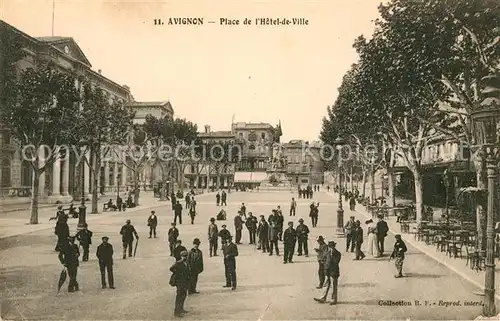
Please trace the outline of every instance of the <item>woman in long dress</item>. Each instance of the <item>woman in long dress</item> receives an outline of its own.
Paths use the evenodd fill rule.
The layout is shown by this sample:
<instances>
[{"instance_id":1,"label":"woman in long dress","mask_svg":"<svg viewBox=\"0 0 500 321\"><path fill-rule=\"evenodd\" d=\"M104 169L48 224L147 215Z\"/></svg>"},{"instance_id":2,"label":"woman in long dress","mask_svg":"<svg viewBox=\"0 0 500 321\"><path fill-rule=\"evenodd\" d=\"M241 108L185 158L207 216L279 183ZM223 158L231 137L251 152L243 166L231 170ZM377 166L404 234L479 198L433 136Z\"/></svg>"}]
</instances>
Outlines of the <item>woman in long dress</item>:
<instances>
[{"instance_id":1,"label":"woman in long dress","mask_svg":"<svg viewBox=\"0 0 500 321\"><path fill-rule=\"evenodd\" d=\"M368 234L368 254L372 256L373 257L378 257L379 252L377 238L376 233L376 229L377 227L375 222L371 219L365 222L368 224L367 232Z\"/></svg>"}]
</instances>

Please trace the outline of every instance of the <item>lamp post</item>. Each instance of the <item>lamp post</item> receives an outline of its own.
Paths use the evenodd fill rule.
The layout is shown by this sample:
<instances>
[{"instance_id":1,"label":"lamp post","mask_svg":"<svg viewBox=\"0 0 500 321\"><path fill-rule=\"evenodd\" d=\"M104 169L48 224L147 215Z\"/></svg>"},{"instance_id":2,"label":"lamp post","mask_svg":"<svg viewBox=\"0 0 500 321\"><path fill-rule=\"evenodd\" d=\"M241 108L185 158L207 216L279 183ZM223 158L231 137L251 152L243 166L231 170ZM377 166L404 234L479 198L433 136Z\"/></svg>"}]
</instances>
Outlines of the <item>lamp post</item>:
<instances>
[{"instance_id":1,"label":"lamp post","mask_svg":"<svg viewBox=\"0 0 500 321\"><path fill-rule=\"evenodd\" d=\"M342 153L341 153L344 141L340 136L335 140L335 144L338 151L338 173L339 177L338 179L339 183L338 196L337 222L337 225L335 233L338 237L344 236L344 212L342 202L342 177L341 173L342 159Z\"/></svg>"},{"instance_id":2,"label":"lamp post","mask_svg":"<svg viewBox=\"0 0 500 321\"><path fill-rule=\"evenodd\" d=\"M487 240L486 248L485 275L485 291L483 311L483 316L491 317L496 315L495 298L495 278L494 247L494 231L495 195L496 159L498 148L497 123L500 117L500 110L496 104L489 104L488 106L474 111L471 114L476 142L483 150L486 159L488 184L487 185L488 192L487 211L487 224L486 228Z\"/></svg>"},{"instance_id":3,"label":"lamp post","mask_svg":"<svg viewBox=\"0 0 500 321\"><path fill-rule=\"evenodd\" d=\"M81 163L81 203L79 207L79 213L78 217L79 219L77 227L77 229L81 229L85 227L86 223L86 216L85 195L85 179L88 179L88 177L85 177L85 172L84 168L85 164L85 154L83 154L83 157Z\"/></svg>"},{"instance_id":4,"label":"lamp post","mask_svg":"<svg viewBox=\"0 0 500 321\"><path fill-rule=\"evenodd\" d=\"M311 164L309 164L309 185L312 186L312 171L313 165Z\"/></svg>"},{"instance_id":5,"label":"lamp post","mask_svg":"<svg viewBox=\"0 0 500 321\"><path fill-rule=\"evenodd\" d=\"M448 226L449 224L449 184L450 186L449 177L449 168L445 169L445 170L443 174L443 181L445 188L445 208L446 222Z\"/></svg>"}]
</instances>

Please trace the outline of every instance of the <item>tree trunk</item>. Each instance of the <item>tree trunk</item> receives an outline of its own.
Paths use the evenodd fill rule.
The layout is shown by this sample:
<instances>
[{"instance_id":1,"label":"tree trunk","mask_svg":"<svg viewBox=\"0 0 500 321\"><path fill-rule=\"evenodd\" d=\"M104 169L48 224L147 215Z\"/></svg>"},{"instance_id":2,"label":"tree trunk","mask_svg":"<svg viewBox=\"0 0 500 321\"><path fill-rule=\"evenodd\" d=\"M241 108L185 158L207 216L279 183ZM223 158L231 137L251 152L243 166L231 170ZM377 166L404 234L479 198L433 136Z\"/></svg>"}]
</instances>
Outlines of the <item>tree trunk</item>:
<instances>
[{"instance_id":1,"label":"tree trunk","mask_svg":"<svg viewBox=\"0 0 500 321\"><path fill-rule=\"evenodd\" d=\"M415 195L416 218L416 220L418 224L422 220L424 207L423 200L423 178L421 174L419 169L414 169L413 172L414 179Z\"/></svg>"},{"instance_id":2,"label":"tree trunk","mask_svg":"<svg viewBox=\"0 0 500 321\"><path fill-rule=\"evenodd\" d=\"M476 218L477 240L477 248L484 250L486 244L485 240L486 234L485 232L486 228L486 214L487 216L486 205L482 202L477 202L476 207ZM476 180L477 188L483 190L487 190L486 166L482 155L477 155L474 159L474 163L476 171Z\"/></svg>"},{"instance_id":3,"label":"tree trunk","mask_svg":"<svg viewBox=\"0 0 500 321\"><path fill-rule=\"evenodd\" d=\"M363 174L362 181L363 179L362 188L362 194L360 194L364 197L366 197L366 187L367 179L366 175L367 173L366 169L363 169Z\"/></svg>"},{"instance_id":4,"label":"tree trunk","mask_svg":"<svg viewBox=\"0 0 500 321\"><path fill-rule=\"evenodd\" d=\"M92 182L92 197L91 210L91 214L98 214L98 182L100 171L100 160L99 153L95 151L93 151L92 156L92 168L91 172Z\"/></svg>"},{"instance_id":5,"label":"tree trunk","mask_svg":"<svg viewBox=\"0 0 500 321\"><path fill-rule=\"evenodd\" d=\"M165 193L166 187L166 181L165 177L166 175L164 165L160 164L161 176L161 182L162 182L160 190L160 201L166 201L166 197Z\"/></svg>"},{"instance_id":6,"label":"tree trunk","mask_svg":"<svg viewBox=\"0 0 500 321\"><path fill-rule=\"evenodd\" d=\"M354 189L353 173L353 166L351 166L350 171L350 179L351 191L355 190Z\"/></svg>"},{"instance_id":7,"label":"tree trunk","mask_svg":"<svg viewBox=\"0 0 500 321\"><path fill-rule=\"evenodd\" d=\"M372 166L370 177L370 182L371 198L371 202L374 203L376 199L375 182L375 171Z\"/></svg>"},{"instance_id":8,"label":"tree trunk","mask_svg":"<svg viewBox=\"0 0 500 321\"><path fill-rule=\"evenodd\" d=\"M137 206L139 206L139 200L140 192L139 179L140 177L139 172L136 167L133 175L134 179L134 204Z\"/></svg>"},{"instance_id":9,"label":"tree trunk","mask_svg":"<svg viewBox=\"0 0 500 321\"><path fill-rule=\"evenodd\" d=\"M178 167L178 173L180 188L181 192L184 193L185 178L184 175L185 168L185 164L180 164Z\"/></svg>"},{"instance_id":10,"label":"tree trunk","mask_svg":"<svg viewBox=\"0 0 500 321\"><path fill-rule=\"evenodd\" d=\"M388 204L386 204L390 207L395 207L396 202L395 201L395 176L393 167L388 166L390 167L387 167L388 185Z\"/></svg>"},{"instance_id":11,"label":"tree trunk","mask_svg":"<svg viewBox=\"0 0 500 321\"><path fill-rule=\"evenodd\" d=\"M38 218L39 196L39 180L41 173L39 170L33 170L32 190L31 203L31 209L30 224L38 224Z\"/></svg>"}]
</instances>

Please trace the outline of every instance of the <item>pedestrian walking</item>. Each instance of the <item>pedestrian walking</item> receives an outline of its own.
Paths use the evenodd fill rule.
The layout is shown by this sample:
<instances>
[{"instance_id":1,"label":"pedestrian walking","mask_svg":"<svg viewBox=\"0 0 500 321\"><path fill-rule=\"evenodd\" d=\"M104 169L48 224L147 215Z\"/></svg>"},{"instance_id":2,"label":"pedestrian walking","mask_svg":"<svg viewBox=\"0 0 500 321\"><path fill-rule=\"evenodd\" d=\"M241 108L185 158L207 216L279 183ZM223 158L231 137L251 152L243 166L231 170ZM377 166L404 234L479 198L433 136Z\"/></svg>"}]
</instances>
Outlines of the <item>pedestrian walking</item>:
<instances>
[{"instance_id":1,"label":"pedestrian walking","mask_svg":"<svg viewBox=\"0 0 500 321\"><path fill-rule=\"evenodd\" d=\"M100 272L101 276L101 284L103 289L105 289L107 285L106 284L106 272L107 270L109 289L115 289L114 285L113 264L113 249L112 245L108 242L109 238L106 236L102 237L102 242L97 248L96 255L98 259Z\"/></svg>"},{"instance_id":2,"label":"pedestrian walking","mask_svg":"<svg viewBox=\"0 0 500 321\"><path fill-rule=\"evenodd\" d=\"M190 273L190 285L188 289L188 294L195 294L199 293L197 290L198 275L202 273L204 268L203 261L203 255L201 250L199 249L200 241L197 237L193 241L193 247L188 254L187 261Z\"/></svg>"},{"instance_id":3,"label":"pedestrian walking","mask_svg":"<svg viewBox=\"0 0 500 321\"><path fill-rule=\"evenodd\" d=\"M70 235L69 231L69 227L67 223L68 219L63 216L63 218L58 219L54 230L54 234L57 235L58 240L55 247L55 251L57 252L61 250L64 245L67 241L67 239Z\"/></svg>"},{"instance_id":4,"label":"pedestrian walking","mask_svg":"<svg viewBox=\"0 0 500 321\"><path fill-rule=\"evenodd\" d=\"M272 222L269 228L269 245L270 243L269 252L269 256L273 256L273 250L275 250L277 256L279 256L278 238L279 236L279 227L278 227L276 222Z\"/></svg>"},{"instance_id":5,"label":"pedestrian walking","mask_svg":"<svg viewBox=\"0 0 500 321\"><path fill-rule=\"evenodd\" d=\"M304 220L300 217L299 222L299 223L296 229L298 244L298 256L302 256L303 251L306 258L307 256L308 258L308 235L310 232L308 226L304 224Z\"/></svg>"},{"instance_id":6,"label":"pedestrian walking","mask_svg":"<svg viewBox=\"0 0 500 321\"><path fill-rule=\"evenodd\" d=\"M181 259L181 253L184 251L188 252L187 251L186 246L185 248L182 244L182 241L179 239L177 239L175 243L175 245L173 251L173 255L176 261L177 261Z\"/></svg>"},{"instance_id":7,"label":"pedestrian walking","mask_svg":"<svg viewBox=\"0 0 500 321\"><path fill-rule=\"evenodd\" d=\"M246 207L244 203L242 203L240 209L239 208L239 213L245 217L246 220Z\"/></svg>"},{"instance_id":8,"label":"pedestrian walking","mask_svg":"<svg viewBox=\"0 0 500 321\"><path fill-rule=\"evenodd\" d=\"M190 275L189 268L186 261L188 256L188 251L184 251L180 253L179 259L169 268L172 273L169 284L176 287L176 295L175 300L174 315L177 317L181 317L187 312L184 308L184 306L190 284Z\"/></svg>"},{"instance_id":9,"label":"pedestrian walking","mask_svg":"<svg viewBox=\"0 0 500 321\"><path fill-rule=\"evenodd\" d=\"M379 257L379 252L377 236L377 224L372 221L374 220L370 219L365 222L367 225L368 245L368 254L375 258Z\"/></svg>"},{"instance_id":10,"label":"pedestrian walking","mask_svg":"<svg viewBox=\"0 0 500 321\"><path fill-rule=\"evenodd\" d=\"M221 196L221 206L227 206L227 195L225 191L223 189Z\"/></svg>"},{"instance_id":11,"label":"pedestrian walking","mask_svg":"<svg viewBox=\"0 0 500 321\"><path fill-rule=\"evenodd\" d=\"M149 238L151 238L153 234L155 239L156 237L156 230L158 222L157 216L155 215L155 211L151 211L151 215L148 218L147 225L149 228Z\"/></svg>"},{"instance_id":12,"label":"pedestrian walking","mask_svg":"<svg viewBox=\"0 0 500 321\"><path fill-rule=\"evenodd\" d=\"M181 203L178 201L177 201L174 208L174 221L176 224L177 220L178 218L179 220L179 224L182 224L182 212L183 208Z\"/></svg>"},{"instance_id":13,"label":"pedestrian walking","mask_svg":"<svg viewBox=\"0 0 500 321\"><path fill-rule=\"evenodd\" d=\"M309 215L311 218L312 227L314 228L317 227L318 219L319 215L319 211L318 206L319 208L319 203L315 204L313 201L310 206L310 213Z\"/></svg>"},{"instance_id":14,"label":"pedestrian walking","mask_svg":"<svg viewBox=\"0 0 500 321\"><path fill-rule=\"evenodd\" d=\"M280 208L280 206L277 206L275 217L276 227L278 231L278 237L280 241L282 241L283 233L283 231L284 217Z\"/></svg>"},{"instance_id":15,"label":"pedestrian walking","mask_svg":"<svg viewBox=\"0 0 500 321\"><path fill-rule=\"evenodd\" d=\"M218 241L219 233L217 225L215 223L215 218L212 217L210 220L210 223L208 227L208 233L209 249L209 253L210 257L215 256L217 256L218 245Z\"/></svg>"},{"instance_id":16,"label":"pedestrian walking","mask_svg":"<svg viewBox=\"0 0 500 321\"><path fill-rule=\"evenodd\" d=\"M341 258L341 254L336 248L336 244L333 240L328 243L328 248L324 267L326 276L326 280L322 294L320 298L314 298L314 300L320 303L326 303L329 291L331 290L332 300L330 304L332 305L336 305L338 300L338 280L340 273L339 265Z\"/></svg>"},{"instance_id":17,"label":"pedestrian walking","mask_svg":"<svg viewBox=\"0 0 500 321\"><path fill-rule=\"evenodd\" d=\"M355 217L351 215L349 220L344 227L344 231L346 238L346 252L350 251L349 250L354 253L355 243L353 239L353 231L355 228Z\"/></svg>"},{"instance_id":18,"label":"pedestrian walking","mask_svg":"<svg viewBox=\"0 0 500 321\"><path fill-rule=\"evenodd\" d=\"M172 191L170 198L171 197L172 210L175 210L175 206L177 203L177 198L174 192Z\"/></svg>"},{"instance_id":19,"label":"pedestrian walking","mask_svg":"<svg viewBox=\"0 0 500 321\"><path fill-rule=\"evenodd\" d=\"M216 194L216 205L219 206L220 204L221 196L219 192Z\"/></svg>"},{"instance_id":20,"label":"pedestrian walking","mask_svg":"<svg viewBox=\"0 0 500 321\"><path fill-rule=\"evenodd\" d=\"M262 253L265 253L269 251L269 226L268 222L266 222L264 215L260 215L260 220L259 224L257 228L257 234L259 238L259 245L257 249L258 250L262 250Z\"/></svg>"},{"instance_id":21,"label":"pedestrian walking","mask_svg":"<svg viewBox=\"0 0 500 321\"><path fill-rule=\"evenodd\" d=\"M314 249L317 253L318 269L319 284L316 289L321 289L323 286L325 282L325 268L324 270L326 260L327 250L327 246L328 247L324 240L323 236L319 235L317 239L318 247Z\"/></svg>"},{"instance_id":22,"label":"pedestrian walking","mask_svg":"<svg viewBox=\"0 0 500 321\"><path fill-rule=\"evenodd\" d=\"M376 225L376 232L377 242L379 253L378 251L378 256L383 256L384 252L384 245L385 237L386 237L389 230L389 229L388 225L386 221L384 221L384 217L383 215L379 215L378 217L378 221Z\"/></svg>"},{"instance_id":23,"label":"pedestrian walking","mask_svg":"<svg viewBox=\"0 0 500 321\"><path fill-rule=\"evenodd\" d=\"M185 200L185 208L189 210L190 208L191 202L191 198L189 193L186 193Z\"/></svg>"},{"instance_id":24,"label":"pedestrian walking","mask_svg":"<svg viewBox=\"0 0 500 321\"><path fill-rule=\"evenodd\" d=\"M236 244L241 244L242 232L244 221L243 223L242 215L243 215L241 211L239 214L235 216L234 220L235 234Z\"/></svg>"},{"instance_id":25,"label":"pedestrian walking","mask_svg":"<svg viewBox=\"0 0 500 321\"><path fill-rule=\"evenodd\" d=\"M80 231L78 231L76 235L76 239L78 240L81 247L82 247L83 251L82 261L88 261L89 257L89 250L91 243L92 245L92 240L93 232L89 230L88 229L88 225L86 222L83 227Z\"/></svg>"},{"instance_id":26,"label":"pedestrian walking","mask_svg":"<svg viewBox=\"0 0 500 321\"><path fill-rule=\"evenodd\" d=\"M254 216L253 216L252 212L249 212L249 215L246 221L245 222L246 227L247 227L249 235L249 244L256 244L256 239L257 223L258 225L257 218Z\"/></svg>"},{"instance_id":27,"label":"pedestrian walking","mask_svg":"<svg viewBox=\"0 0 500 321\"><path fill-rule=\"evenodd\" d=\"M176 227L176 223L174 222L171 223L171 227L168 231L168 239L170 252L170 256L173 256L173 251L175 247L176 242L179 236L179 231Z\"/></svg>"},{"instance_id":28,"label":"pedestrian walking","mask_svg":"<svg viewBox=\"0 0 500 321\"><path fill-rule=\"evenodd\" d=\"M232 236L229 230L227 230L227 227L224 223L221 227L221 230L220 230L218 235L221 239L221 244L227 243L227 240L230 238L232 238Z\"/></svg>"},{"instance_id":29,"label":"pedestrian walking","mask_svg":"<svg viewBox=\"0 0 500 321\"><path fill-rule=\"evenodd\" d=\"M79 285L77 281L77 275L79 264L79 255L80 257L79 247L74 243L76 238L75 236L68 236L66 241L61 245L60 250L58 257L61 263L66 267L69 278L68 292L74 292L79 290Z\"/></svg>"},{"instance_id":30,"label":"pedestrian walking","mask_svg":"<svg viewBox=\"0 0 500 321\"><path fill-rule=\"evenodd\" d=\"M122 234L123 254L123 259L126 259L127 250L128 248L128 256L132 258L132 247L134 239L134 235L138 242L139 238L137 231L136 231L134 226L132 225L130 220L127 220L125 225L123 225L120 231L121 236Z\"/></svg>"},{"instance_id":31,"label":"pedestrian walking","mask_svg":"<svg viewBox=\"0 0 500 321\"><path fill-rule=\"evenodd\" d=\"M356 201L355 197L353 196L351 196L349 201L350 211L355 211Z\"/></svg>"},{"instance_id":32,"label":"pedestrian walking","mask_svg":"<svg viewBox=\"0 0 500 321\"><path fill-rule=\"evenodd\" d=\"M397 278L403 277L402 270L405 257L405 253L407 252L407 248L405 243L402 239L401 235L397 234L398 235L395 235L396 242L395 242L393 251L390 257L395 259L395 266L397 270L397 274L394 276Z\"/></svg>"},{"instance_id":33,"label":"pedestrian walking","mask_svg":"<svg viewBox=\"0 0 500 321\"><path fill-rule=\"evenodd\" d=\"M364 233L359 220L357 220L355 224L355 227L353 231L352 240L353 241L355 245L356 255L354 260L360 260L364 259L366 255L365 255L361 249L363 242L363 237L364 239L363 233Z\"/></svg>"},{"instance_id":34,"label":"pedestrian walking","mask_svg":"<svg viewBox=\"0 0 500 321\"><path fill-rule=\"evenodd\" d=\"M238 249L236 244L232 240L232 236L229 236L226 243L223 244L224 262L225 269L226 285L223 287L231 287L232 290L235 290L237 285L236 266L236 258L238 255Z\"/></svg>"},{"instance_id":35,"label":"pedestrian walking","mask_svg":"<svg viewBox=\"0 0 500 321\"><path fill-rule=\"evenodd\" d=\"M295 230L293 227L293 222L289 221L291 222L288 222L288 227L284 232L283 238L284 248L284 264L289 263L293 263L293 257L297 235Z\"/></svg>"},{"instance_id":36,"label":"pedestrian walking","mask_svg":"<svg viewBox=\"0 0 500 321\"><path fill-rule=\"evenodd\" d=\"M191 224L194 224L194 222L196 214L196 202L194 198L195 197L192 197L190 203L189 209L189 213L191 220Z\"/></svg>"},{"instance_id":37,"label":"pedestrian walking","mask_svg":"<svg viewBox=\"0 0 500 321\"><path fill-rule=\"evenodd\" d=\"M290 216L295 216L296 214L296 208L297 204L294 198L292 197L290 208Z\"/></svg>"}]
</instances>

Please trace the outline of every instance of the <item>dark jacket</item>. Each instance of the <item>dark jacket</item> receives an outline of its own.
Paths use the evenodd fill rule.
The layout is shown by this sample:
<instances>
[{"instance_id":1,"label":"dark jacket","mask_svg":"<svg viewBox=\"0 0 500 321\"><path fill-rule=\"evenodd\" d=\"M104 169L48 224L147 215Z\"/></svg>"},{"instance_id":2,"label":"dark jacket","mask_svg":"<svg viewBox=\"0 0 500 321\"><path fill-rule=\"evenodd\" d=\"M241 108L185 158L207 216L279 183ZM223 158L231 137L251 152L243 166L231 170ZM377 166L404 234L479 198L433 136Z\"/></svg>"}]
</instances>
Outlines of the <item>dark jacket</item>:
<instances>
[{"instance_id":1,"label":"dark jacket","mask_svg":"<svg viewBox=\"0 0 500 321\"><path fill-rule=\"evenodd\" d=\"M183 289L188 289L189 286L190 274L189 268L187 262L177 261L171 266L170 271L173 273L175 281L176 286Z\"/></svg>"},{"instance_id":2,"label":"dark jacket","mask_svg":"<svg viewBox=\"0 0 500 321\"><path fill-rule=\"evenodd\" d=\"M150 215L148 219L148 223L147 221L148 226L153 226L151 227L157 226L158 222L157 216L155 215Z\"/></svg>"},{"instance_id":3,"label":"dark jacket","mask_svg":"<svg viewBox=\"0 0 500 321\"><path fill-rule=\"evenodd\" d=\"M211 240L217 240L219 235L219 233L218 228L216 224L209 224L208 229L208 239Z\"/></svg>"},{"instance_id":4,"label":"dark jacket","mask_svg":"<svg viewBox=\"0 0 500 321\"><path fill-rule=\"evenodd\" d=\"M296 228L296 233L298 238L302 240L305 239L307 239L308 235L310 232L308 226L304 224L299 224Z\"/></svg>"},{"instance_id":5,"label":"dark jacket","mask_svg":"<svg viewBox=\"0 0 500 321\"><path fill-rule=\"evenodd\" d=\"M311 217L315 217L318 216L319 212L318 207L316 205L312 204L310 206L310 212L309 216Z\"/></svg>"},{"instance_id":6,"label":"dark jacket","mask_svg":"<svg viewBox=\"0 0 500 321\"><path fill-rule=\"evenodd\" d=\"M183 209L182 204L178 203L176 205L175 203L174 211L176 215L182 215L182 211Z\"/></svg>"},{"instance_id":7,"label":"dark jacket","mask_svg":"<svg viewBox=\"0 0 500 321\"><path fill-rule=\"evenodd\" d=\"M251 216L250 218L249 216L245 223L246 226L248 230L253 232L257 230L257 218L255 216Z\"/></svg>"},{"instance_id":8,"label":"dark jacket","mask_svg":"<svg viewBox=\"0 0 500 321\"><path fill-rule=\"evenodd\" d=\"M393 251L391 255L391 258L398 258L396 257L403 258L404 260L405 254L405 253L407 250L406 244L401 240L397 240L394 245L394 247Z\"/></svg>"},{"instance_id":9,"label":"dark jacket","mask_svg":"<svg viewBox=\"0 0 500 321\"><path fill-rule=\"evenodd\" d=\"M278 228L281 229L283 228L284 219L283 215L275 215L275 221Z\"/></svg>"},{"instance_id":10,"label":"dark jacket","mask_svg":"<svg viewBox=\"0 0 500 321\"><path fill-rule=\"evenodd\" d=\"M265 221L260 221L258 226L257 231L258 236L262 239L267 239L269 231L269 224Z\"/></svg>"},{"instance_id":11,"label":"dark jacket","mask_svg":"<svg viewBox=\"0 0 500 321\"><path fill-rule=\"evenodd\" d=\"M168 241L171 242L175 242L177 239L179 235L179 230L175 227L171 227L168 232Z\"/></svg>"},{"instance_id":12,"label":"dark jacket","mask_svg":"<svg viewBox=\"0 0 500 321\"><path fill-rule=\"evenodd\" d=\"M288 244L293 244L296 242L297 238L297 234L295 229L291 228L287 228L284 232L283 237L283 243Z\"/></svg>"},{"instance_id":13,"label":"dark jacket","mask_svg":"<svg viewBox=\"0 0 500 321\"><path fill-rule=\"evenodd\" d=\"M377 236L387 236L387 231L388 233L389 229L387 224L388 223L383 220L382 220L378 222L377 223Z\"/></svg>"},{"instance_id":14,"label":"dark jacket","mask_svg":"<svg viewBox=\"0 0 500 321\"><path fill-rule=\"evenodd\" d=\"M326 243L321 243L323 244L320 244L318 249L317 250L317 259L320 264L324 264L325 263L327 258L328 246Z\"/></svg>"},{"instance_id":15,"label":"dark jacket","mask_svg":"<svg viewBox=\"0 0 500 321\"><path fill-rule=\"evenodd\" d=\"M55 233L58 237L59 239L63 239L65 240L69 235L69 227L66 221L58 221L56 224L55 229Z\"/></svg>"},{"instance_id":16,"label":"dark jacket","mask_svg":"<svg viewBox=\"0 0 500 321\"><path fill-rule=\"evenodd\" d=\"M221 239L222 242L226 241L227 240L228 240L231 235L231 234L228 229L223 229L219 231L219 234L218 234Z\"/></svg>"},{"instance_id":17,"label":"dark jacket","mask_svg":"<svg viewBox=\"0 0 500 321\"><path fill-rule=\"evenodd\" d=\"M242 230L243 226L243 222L244 223L240 215L236 215L238 216L235 216L234 221L234 225L236 230Z\"/></svg>"},{"instance_id":18,"label":"dark jacket","mask_svg":"<svg viewBox=\"0 0 500 321\"><path fill-rule=\"evenodd\" d=\"M80 254L78 245L74 244L71 244L68 240L62 247L62 248L59 253L58 257L60 261L62 264L79 266L79 259L78 259Z\"/></svg>"},{"instance_id":19,"label":"dark jacket","mask_svg":"<svg viewBox=\"0 0 500 321\"><path fill-rule=\"evenodd\" d=\"M224 201L227 199L227 194L223 191L221 197L223 202Z\"/></svg>"},{"instance_id":20,"label":"dark jacket","mask_svg":"<svg viewBox=\"0 0 500 321\"><path fill-rule=\"evenodd\" d=\"M112 264L113 262L113 253L114 253L112 245L109 243L103 244L105 243L101 243L97 248L97 250L96 255L100 263Z\"/></svg>"},{"instance_id":21,"label":"dark jacket","mask_svg":"<svg viewBox=\"0 0 500 321\"><path fill-rule=\"evenodd\" d=\"M137 239L138 237L137 231L136 231L134 226L130 224L126 224L122 226L120 233L122 236L122 241L124 242L129 241L133 241L134 239L134 234Z\"/></svg>"},{"instance_id":22,"label":"dark jacket","mask_svg":"<svg viewBox=\"0 0 500 321\"><path fill-rule=\"evenodd\" d=\"M223 247L224 258L224 262L227 263L233 263L235 262L235 258L239 255L237 245L234 243L229 243Z\"/></svg>"},{"instance_id":23,"label":"dark jacket","mask_svg":"<svg viewBox=\"0 0 500 321\"><path fill-rule=\"evenodd\" d=\"M192 248L189 252L188 254L187 261L189 267L192 274L199 274L203 272L204 268L202 251L198 249Z\"/></svg>"},{"instance_id":24,"label":"dark jacket","mask_svg":"<svg viewBox=\"0 0 500 321\"><path fill-rule=\"evenodd\" d=\"M84 247L88 246L92 244L92 240L91 239L93 235L92 231L91 231L87 229L81 229L76 235L76 237L82 247Z\"/></svg>"},{"instance_id":25,"label":"dark jacket","mask_svg":"<svg viewBox=\"0 0 500 321\"><path fill-rule=\"evenodd\" d=\"M344 227L345 234L348 235L352 235L352 233L355 228L355 222L354 222L351 220L349 220Z\"/></svg>"},{"instance_id":26,"label":"dark jacket","mask_svg":"<svg viewBox=\"0 0 500 321\"><path fill-rule=\"evenodd\" d=\"M339 265L341 258L341 253L337 250L334 248L328 247L326 254L325 266L325 270L326 274L327 275L334 278L338 278L340 275Z\"/></svg>"},{"instance_id":27,"label":"dark jacket","mask_svg":"<svg viewBox=\"0 0 500 321\"><path fill-rule=\"evenodd\" d=\"M279 234L279 230L280 230L278 226L274 224L269 227L269 239L270 241L274 241L278 240Z\"/></svg>"},{"instance_id":28,"label":"dark jacket","mask_svg":"<svg viewBox=\"0 0 500 321\"><path fill-rule=\"evenodd\" d=\"M361 227L357 227L353 229L352 233L352 237L353 241L359 244L362 244L363 242L363 230Z\"/></svg>"},{"instance_id":29,"label":"dark jacket","mask_svg":"<svg viewBox=\"0 0 500 321\"><path fill-rule=\"evenodd\" d=\"M174 257L177 261L181 259L181 253L184 251L188 252L187 251L187 250L184 246L180 245L180 246L174 248L172 253Z\"/></svg>"},{"instance_id":30,"label":"dark jacket","mask_svg":"<svg viewBox=\"0 0 500 321\"><path fill-rule=\"evenodd\" d=\"M274 222L276 222L276 216L275 214L271 214L271 216L270 214L267 220L268 224L270 224L270 225Z\"/></svg>"}]
</instances>

